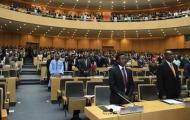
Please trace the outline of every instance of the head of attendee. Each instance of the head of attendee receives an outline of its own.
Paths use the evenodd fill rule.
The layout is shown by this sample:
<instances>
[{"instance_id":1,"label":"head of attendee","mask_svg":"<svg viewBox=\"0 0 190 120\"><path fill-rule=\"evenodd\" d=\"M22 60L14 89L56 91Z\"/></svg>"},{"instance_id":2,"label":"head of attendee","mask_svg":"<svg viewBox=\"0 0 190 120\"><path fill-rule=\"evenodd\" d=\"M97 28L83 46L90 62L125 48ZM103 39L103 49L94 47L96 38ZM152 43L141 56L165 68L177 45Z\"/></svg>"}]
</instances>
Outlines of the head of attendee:
<instances>
[{"instance_id":1,"label":"head of attendee","mask_svg":"<svg viewBox=\"0 0 190 120\"><path fill-rule=\"evenodd\" d=\"M165 55L165 60L171 63L172 63L172 62L174 59L173 52L169 50L167 50L166 52L165 50L164 57Z\"/></svg>"},{"instance_id":2,"label":"head of attendee","mask_svg":"<svg viewBox=\"0 0 190 120\"><path fill-rule=\"evenodd\" d=\"M123 67L125 66L127 62L127 58L125 54L123 53L119 53L116 55L116 59L118 64L119 65Z\"/></svg>"},{"instance_id":3,"label":"head of attendee","mask_svg":"<svg viewBox=\"0 0 190 120\"><path fill-rule=\"evenodd\" d=\"M60 55L58 54L55 55L55 60L58 61L60 59Z\"/></svg>"},{"instance_id":4,"label":"head of attendee","mask_svg":"<svg viewBox=\"0 0 190 120\"><path fill-rule=\"evenodd\" d=\"M53 60L54 58L54 54L50 54L50 59Z\"/></svg>"}]
</instances>

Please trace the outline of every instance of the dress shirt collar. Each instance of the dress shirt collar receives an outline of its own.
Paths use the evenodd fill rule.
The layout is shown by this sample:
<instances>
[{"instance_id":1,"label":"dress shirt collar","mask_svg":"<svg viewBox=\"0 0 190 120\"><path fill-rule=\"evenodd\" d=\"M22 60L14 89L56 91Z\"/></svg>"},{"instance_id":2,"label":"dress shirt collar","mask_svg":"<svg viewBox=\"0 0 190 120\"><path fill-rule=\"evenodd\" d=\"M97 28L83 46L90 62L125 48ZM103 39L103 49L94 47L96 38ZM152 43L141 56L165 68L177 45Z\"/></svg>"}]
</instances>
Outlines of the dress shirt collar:
<instances>
[{"instance_id":1,"label":"dress shirt collar","mask_svg":"<svg viewBox=\"0 0 190 120\"><path fill-rule=\"evenodd\" d=\"M125 65L124 67L120 65L118 65L121 71L123 67L125 70Z\"/></svg>"},{"instance_id":2,"label":"dress shirt collar","mask_svg":"<svg viewBox=\"0 0 190 120\"><path fill-rule=\"evenodd\" d=\"M172 64L172 63L166 60L167 63L170 67Z\"/></svg>"}]
</instances>

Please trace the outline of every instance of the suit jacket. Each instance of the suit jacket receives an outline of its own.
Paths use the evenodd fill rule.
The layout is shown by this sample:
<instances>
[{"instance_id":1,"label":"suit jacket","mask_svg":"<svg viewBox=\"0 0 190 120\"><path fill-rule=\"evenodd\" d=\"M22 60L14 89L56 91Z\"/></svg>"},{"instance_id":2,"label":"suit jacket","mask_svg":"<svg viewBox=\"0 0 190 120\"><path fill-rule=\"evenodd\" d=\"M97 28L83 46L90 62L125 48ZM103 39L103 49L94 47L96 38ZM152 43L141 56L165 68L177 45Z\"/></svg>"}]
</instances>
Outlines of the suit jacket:
<instances>
[{"instance_id":1,"label":"suit jacket","mask_svg":"<svg viewBox=\"0 0 190 120\"><path fill-rule=\"evenodd\" d=\"M125 93L125 87L123 79L122 73L118 65L116 66L111 69L110 70L109 77L110 91L111 89L110 102L112 104L122 104L126 103L124 99L123 101L123 97L122 99L117 93L119 93L123 95L128 96L130 98L131 98L134 90L134 83L131 70L130 70L126 68L124 69L126 69L127 77L127 90Z\"/></svg>"},{"instance_id":2,"label":"suit jacket","mask_svg":"<svg viewBox=\"0 0 190 120\"><path fill-rule=\"evenodd\" d=\"M53 59L48 59L46 64L47 70L47 75L50 75L49 67L52 60Z\"/></svg>"},{"instance_id":3,"label":"suit jacket","mask_svg":"<svg viewBox=\"0 0 190 120\"><path fill-rule=\"evenodd\" d=\"M89 71L90 70L90 66L91 64L90 59L87 58L87 64L86 66L85 59L79 59L78 64L78 69L81 71Z\"/></svg>"},{"instance_id":4,"label":"suit jacket","mask_svg":"<svg viewBox=\"0 0 190 120\"><path fill-rule=\"evenodd\" d=\"M90 75L90 71L91 63L90 59L87 58L87 64L86 66L85 59L79 59L77 67L78 67L80 74L80 76L89 76Z\"/></svg>"},{"instance_id":5,"label":"suit jacket","mask_svg":"<svg viewBox=\"0 0 190 120\"><path fill-rule=\"evenodd\" d=\"M169 65L165 60L158 68L157 75L157 84L159 92L159 97L162 98L162 96L165 96L170 99L177 98L180 96L181 88L179 76L179 71L178 73L177 67L174 63L173 66L175 70L176 76L173 74L172 70Z\"/></svg>"},{"instance_id":6,"label":"suit jacket","mask_svg":"<svg viewBox=\"0 0 190 120\"><path fill-rule=\"evenodd\" d=\"M72 71L72 61L68 60L70 61L67 61L67 62L68 67L67 65L68 69L67 71ZM66 62L64 62L64 71L66 71Z\"/></svg>"}]
</instances>

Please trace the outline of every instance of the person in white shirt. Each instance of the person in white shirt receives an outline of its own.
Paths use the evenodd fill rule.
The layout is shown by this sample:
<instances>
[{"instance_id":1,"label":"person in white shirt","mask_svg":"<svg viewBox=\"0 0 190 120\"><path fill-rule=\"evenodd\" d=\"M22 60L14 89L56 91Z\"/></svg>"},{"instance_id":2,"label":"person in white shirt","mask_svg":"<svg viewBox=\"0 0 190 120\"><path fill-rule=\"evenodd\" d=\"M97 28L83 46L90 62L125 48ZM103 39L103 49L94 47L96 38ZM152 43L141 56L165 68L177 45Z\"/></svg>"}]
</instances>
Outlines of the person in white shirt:
<instances>
[{"instance_id":1,"label":"person in white shirt","mask_svg":"<svg viewBox=\"0 0 190 120\"><path fill-rule=\"evenodd\" d=\"M173 62L179 69L181 62L177 57L178 56L176 56L173 61Z\"/></svg>"}]
</instances>

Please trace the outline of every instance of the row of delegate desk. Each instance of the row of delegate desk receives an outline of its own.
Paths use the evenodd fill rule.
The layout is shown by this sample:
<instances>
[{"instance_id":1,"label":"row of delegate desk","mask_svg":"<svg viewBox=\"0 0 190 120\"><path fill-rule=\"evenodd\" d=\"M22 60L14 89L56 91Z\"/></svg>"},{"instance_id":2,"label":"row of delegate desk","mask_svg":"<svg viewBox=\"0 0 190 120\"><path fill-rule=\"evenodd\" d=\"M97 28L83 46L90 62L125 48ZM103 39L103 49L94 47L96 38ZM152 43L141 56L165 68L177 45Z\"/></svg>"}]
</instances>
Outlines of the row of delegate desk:
<instances>
[{"instance_id":1,"label":"row of delegate desk","mask_svg":"<svg viewBox=\"0 0 190 120\"><path fill-rule=\"evenodd\" d=\"M0 82L5 80L6 82L6 90L8 94L9 92L9 105L15 105L16 103L16 83L19 79L17 75L17 73L15 77L13 77L7 76L9 77L0 76ZM3 120L7 120L7 111L6 109L2 109L1 114L1 119ZM7 69L1 68L3 69L0 69L1 72L5 70L6 71L15 70L16 72L20 69L6 68Z\"/></svg>"},{"instance_id":2,"label":"row of delegate desk","mask_svg":"<svg viewBox=\"0 0 190 120\"><path fill-rule=\"evenodd\" d=\"M16 82L20 80L19 79L17 76L13 77L5 77L1 76L0 79L0 81L5 79L7 83L7 91L10 92L10 102L11 104L15 104L16 102ZM9 69L12 70L18 70L16 69Z\"/></svg>"},{"instance_id":3,"label":"row of delegate desk","mask_svg":"<svg viewBox=\"0 0 190 120\"><path fill-rule=\"evenodd\" d=\"M57 96L58 98L57 94L57 90L60 90L60 83L61 79L73 79L73 81L78 81L80 78L80 80L84 80L99 81L103 81L103 79L109 79L109 77L99 76L82 77L77 77L67 76L63 76L61 77L53 77L49 78L51 79L51 101L53 102L57 101ZM141 76L135 77L133 78L135 78L134 81L139 81L139 80L143 81L143 79L147 78L149 80L149 84L153 84L153 80L157 79L156 78L156 76Z\"/></svg>"},{"instance_id":4,"label":"row of delegate desk","mask_svg":"<svg viewBox=\"0 0 190 120\"><path fill-rule=\"evenodd\" d=\"M106 113L101 110L98 106L95 106L85 107L84 112L87 117L91 120L190 120L189 113L190 115L190 107L187 107L183 105L170 105L160 101L146 101L142 102L137 102L134 104L144 106L144 111L141 113L135 113L122 115L118 114Z\"/></svg>"}]
</instances>

